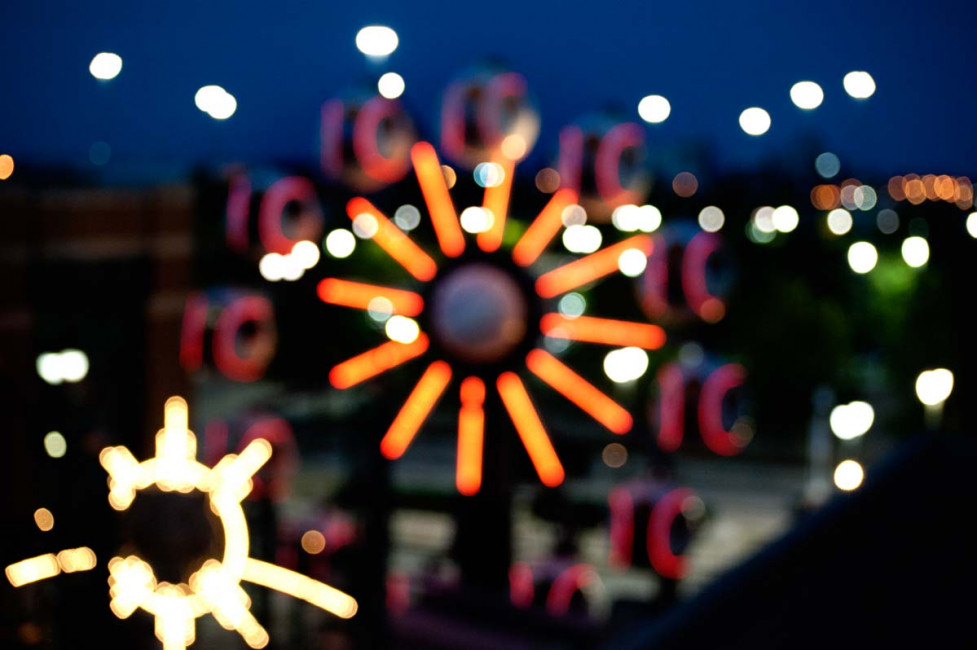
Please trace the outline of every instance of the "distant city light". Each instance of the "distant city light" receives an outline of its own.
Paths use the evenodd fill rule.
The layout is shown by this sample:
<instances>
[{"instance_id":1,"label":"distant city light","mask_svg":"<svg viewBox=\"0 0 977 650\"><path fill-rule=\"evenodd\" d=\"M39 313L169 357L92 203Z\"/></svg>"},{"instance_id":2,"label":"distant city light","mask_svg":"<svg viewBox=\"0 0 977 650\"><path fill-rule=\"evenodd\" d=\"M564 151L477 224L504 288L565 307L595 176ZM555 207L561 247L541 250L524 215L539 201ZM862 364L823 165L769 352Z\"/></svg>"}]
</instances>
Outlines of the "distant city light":
<instances>
[{"instance_id":1,"label":"distant city light","mask_svg":"<svg viewBox=\"0 0 977 650\"><path fill-rule=\"evenodd\" d=\"M865 401L853 401L848 404L838 405L832 409L829 419L830 427L835 436L842 440L851 440L861 436L868 432L874 422L874 408Z\"/></svg>"},{"instance_id":2,"label":"distant city light","mask_svg":"<svg viewBox=\"0 0 977 650\"><path fill-rule=\"evenodd\" d=\"M636 249L627 249L620 254L618 261L619 269L624 276L631 277L638 277L644 272L647 265L647 257L644 252Z\"/></svg>"},{"instance_id":3,"label":"distant city light","mask_svg":"<svg viewBox=\"0 0 977 650\"><path fill-rule=\"evenodd\" d=\"M843 80L843 85L846 92L852 97L858 99L864 99L873 95L876 90L876 85L874 80L868 72L862 71L853 71L846 74Z\"/></svg>"},{"instance_id":4,"label":"distant city light","mask_svg":"<svg viewBox=\"0 0 977 650\"><path fill-rule=\"evenodd\" d=\"M627 347L610 351L605 356L603 364L605 375L615 383L626 383L637 379L644 375L648 368L649 362L647 353L643 349L636 347Z\"/></svg>"},{"instance_id":5,"label":"distant city light","mask_svg":"<svg viewBox=\"0 0 977 650\"><path fill-rule=\"evenodd\" d=\"M874 269L878 261L878 253L874 245L868 242L860 241L852 244L849 248L847 256L849 264L853 271L860 274L865 274Z\"/></svg>"},{"instance_id":6,"label":"distant city light","mask_svg":"<svg viewBox=\"0 0 977 650\"><path fill-rule=\"evenodd\" d=\"M719 208L715 206L706 206L700 212L698 216L698 222L701 228L707 232L717 232L722 228L725 222L725 217L723 211Z\"/></svg>"},{"instance_id":7,"label":"distant city light","mask_svg":"<svg viewBox=\"0 0 977 650\"><path fill-rule=\"evenodd\" d=\"M475 234L484 232L490 229L494 221L494 216L491 211L481 207L475 206L471 206L464 209L460 216L460 224L463 230L469 233Z\"/></svg>"},{"instance_id":8,"label":"distant city light","mask_svg":"<svg viewBox=\"0 0 977 650\"><path fill-rule=\"evenodd\" d=\"M380 57L389 55L397 49L399 43L399 39L396 32L391 27L376 25L364 27L360 29L355 38L356 46L360 52L366 55Z\"/></svg>"},{"instance_id":9,"label":"distant city light","mask_svg":"<svg viewBox=\"0 0 977 650\"><path fill-rule=\"evenodd\" d=\"M2 154L0 157L0 181L6 180L12 175L15 165L13 157L8 154Z\"/></svg>"},{"instance_id":10,"label":"distant city light","mask_svg":"<svg viewBox=\"0 0 977 650\"><path fill-rule=\"evenodd\" d=\"M876 218L877 228L884 234L893 234L898 230L900 221L898 213L891 209L880 210Z\"/></svg>"},{"instance_id":11,"label":"distant city light","mask_svg":"<svg viewBox=\"0 0 977 650\"><path fill-rule=\"evenodd\" d=\"M928 406L936 406L941 404L951 395L954 384L954 376L950 370L944 368L922 371L917 378L915 385L916 394L921 403Z\"/></svg>"},{"instance_id":12,"label":"distant city light","mask_svg":"<svg viewBox=\"0 0 977 650\"><path fill-rule=\"evenodd\" d=\"M841 462L836 468L834 474L834 481L836 486L843 491L852 491L860 487L864 479L864 471L861 465L856 461L848 459Z\"/></svg>"},{"instance_id":13,"label":"distant city light","mask_svg":"<svg viewBox=\"0 0 977 650\"><path fill-rule=\"evenodd\" d=\"M208 85L199 88L194 97L194 102L198 109L208 114L213 118L219 120L224 120L229 118L236 112L237 106L237 101L233 96L220 86L216 85Z\"/></svg>"},{"instance_id":14,"label":"distant city light","mask_svg":"<svg viewBox=\"0 0 977 650\"><path fill-rule=\"evenodd\" d=\"M402 230L406 232L412 231L419 225L421 216L419 211L414 205L406 204L397 208L394 214L394 223Z\"/></svg>"},{"instance_id":15,"label":"distant city light","mask_svg":"<svg viewBox=\"0 0 977 650\"><path fill-rule=\"evenodd\" d=\"M325 246L326 250L332 257L341 259L349 257L354 251L356 246L356 239L351 231L344 229L335 229L329 233L325 239Z\"/></svg>"},{"instance_id":16,"label":"distant city light","mask_svg":"<svg viewBox=\"0 0 977 650\"><path fill-rule=\"evenodd\" d=\"M797 210L789 205L783 205L776 208L771 215L771 219L774 229L780 232L787 233L791 232L796 229L799 224L799 216Z\"/></svg>"},{"instance_id":17,"label":"distant city light","mask_svg":"<svg viewBox=\"0 0 977 650\"><path fill-rule=\"evenodd\" d=\"M400 97L403 93L405 89L405 83L403 78L398 74L394 72L387 72L380 77L378 81L378 90L381 96L388 99L394 99Z\"/></svg>"},{"instance_id":18,"label":"distant city light","mask_svg":"<svg viewBox=\"0 0 977 650\"><path fill-rule=\"evenodd\" d=\"M767 132L771 125L771 119L769 113L764 109L757 107L751 107L743 110L739 117L739 124L742 130L746 133L753 136L758 136Z\"/></svg>"},{"instance_id":19,"label":"distant city light","mask_svg":"<svg viewBox=\"0 0 977 650\"><path fill-rule=\"evenodd\" d=\"M649 123L660 123L664 121L669 117L671 109L669 101L664 97L660 95L648 95L641 99L638 105L638 115L645 121Z\"/></svg>"},{"instance_id":20,"label":"distant city light","mask_svg":"<svg viewBox=\"0 0 977 650\"><path fill-rule=\"evenodd\" d=\"M790 97L792 102L798 107L802 109L809 110L816 108L823 102L824 96L823 90L817 83L810 81L802 81L794 84L790 90Z\"/></svg>"},{"instance_id":21,"label":"distant city light","mask_svg":"<svg viewBox=\"0 0 977 650\"><path fill-rule=\"evenodd\" d=\"M45 451L50 458L60 458L64 456L67 450L67 443L65 437L59 431L51 431L46 434L43 440Z\"/></svg>"},{"instance_id":22,"label":"distant city light","mask_svg":"<svg viewBox=\"0 0 977 650\"><path fill-rule=\"evenodd\" d=\"M836 235L843 235L849 232L853 225L853 220L850 212L842 208L837 208L829 212L827 216L827 224L830 231Z\"/></svg>"},{"instance_id":23,"label":"distant city light","mask_svg":"<svg viewBox=\"0 0 977 650\"><path fill-rule=\"evenodd\" d=\"M971 237L977 238L977 212L973 212L968 215L966 222L966 228Z\"/></svg>"},{"instance_id":24,"label":"distant city light","mask_svg":"<svg viewBox=\"0 0 977 650\"><path fill-rule=\"evenodd\" d=\"M925 238L918 236L912 236L905 239L902 244L901 249L902 256L907 265L914 268L918 268L923 266L929 261L930 252L928 243Z\"/></svg>"},{"instance_id":25,"label":"distant city light","mask_svg":"<svg viewBox=\"0 0 977 650\"><path fill-rule=\"evenodd\" d=\"M600 248L602 241L602 236L600 230L593 226L589 225L571 225L565 229L562 238L563 245L569 252L591 254Z\"/></svg>"},{"instance_id":26,"label":"distant city light","mask_svg":"<svg viewBox=\"0 0 977 650\"><path fill-rule=\"evenodd\" d=\"M838 174L840 170L840 159L833 153L829 152L825 152L818 155L815 160L815 167L818 174L828 180Z\"/></svg>"},{"instance_id":27,"label":"distant city light","mask_svg":"<svg viewBox=\"0 0 977 650\"><path fill-rule=\"evenodd\" d=\"M89 70L93 77L100 80L112 80L120 74L123 63L122 59L118 54L107 52L100 52L94 56L90 63Z\"/></svg>"}]
</instances>

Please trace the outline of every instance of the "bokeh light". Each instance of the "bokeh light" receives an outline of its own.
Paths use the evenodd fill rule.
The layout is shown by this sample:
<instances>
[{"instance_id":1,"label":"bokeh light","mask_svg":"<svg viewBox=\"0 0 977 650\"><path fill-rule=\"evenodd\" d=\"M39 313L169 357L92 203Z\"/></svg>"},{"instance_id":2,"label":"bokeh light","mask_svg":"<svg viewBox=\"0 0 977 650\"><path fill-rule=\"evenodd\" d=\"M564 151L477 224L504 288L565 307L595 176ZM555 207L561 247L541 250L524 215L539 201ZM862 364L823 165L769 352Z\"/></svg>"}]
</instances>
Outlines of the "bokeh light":
<instances>
[{"instance_id":1,"label":"bokeh light","mask_svg":"<svg viewBox=\"0 0 977 650\"><path fill-rule=\"evenodd\" d=\"M621 467L627 462L628 456L627 448L622 444L614 442L606 445L602 452L602 459L606 466L616 469Z\"/></svg>"},{"instance_id":2,"label":"bokeh light","mask_svg":"<svg viewBox=\"0 0 977 650\"><path fill-rule=\"evenodd\" d=\"M843 491L852 491L860 487L864 479L864 471L861 465L856 461L848 459L838 464L834 473L834 481L836 486Z\"/></svg>"},{"instance_id":3,"label":"bokeh light","mask_svg":"<svg viewBox=\"0 0 977 650\"><path fill-rule=\"evenodd\" d=\"M829 179L837 175L840 170L840 160L836 154L829 152L825 152L818 155L815 160L815 168L818 174L825 179Z\"/></svg>"},{"instance_id":4,"label":"bokeh light","mask_svg":"<svg viewBox=\"0 0 977 650\"><path fill-rule=\"evenodd\" d=\"M219 85L208 85L199 88L194 97L195 104L199 110L208 114L213 118L219 120L225 120L232 116L237 110L237 102L234 97Z\"/></svg>"},{"instance_id":5,"label":"bokeh light","mask_svg":"<svg viewBox=\"0 0 977 650\"><path fill-rule=\"evenodd\" d=\"M302 549L309 554L319 554L326 548L326 541L324 536L321 532L314 530L307 530L302 536L300 542Z\"/></svg>"},{"instance_id":6,"label":"bokeh light","mask_svg":"<svg viewBox=\"0 0 977 650\"><path fill-rule=\"evenodd\" d=\"M843 235L849 232L853 225L853 220L850 212L842 208L837 208L829 212L827 216L827 224L830 231L836 235Z\"/></svg>"},{"instance_id":7,"label":"bokeh light","mask_svg":"<svg viewBox=\"0 0 977 650\"><path fill-rule=\"evenodd\" d=\"M771 125L771 119L769 113L764 109L757 107L751 107L743 110L739 117L739 124L742 130L749 135L756 136L762 135L768 131Z\"/></svg>"},{"instance_id":8,"label":"bokeh light","mask_svg":"<svg viewBox=\"0 0 977 650\"><path fill-rule=\"evenodd\" d=\"M385 328L385 332L388 338L394 341L405 344L414 342L418 338L420 331L418 323L411 318L399 315L393 315L386 321Z\"/></svg>"},{"instance_id":9,"label":"bokeh light","mask_svg":"<svg viewBox=\"0 0 977 650\"><path fill-rule=\"evenodd\" d=\"M554 169L550 167L545 167L536 174L535 181L535 185L540 192L551 194L558 190L561 182L559 173Z\"/></svg>"},{"instance_id":10,"label":"bokeh light","mask_svg":"<svg viewBox=\"0 0 977 650\"><path fill-rule=\"evenodd\" d=\"M725 216L722 210L715 206L706 206L700 212L698 216L698 222L701 228L707 232L717 232L722 229L725 222Z\"/></svg>"},{"instance_id":11,"label":"bokeh light","mask_svg":"<svg viewBox=\"0 0 977 650\"><path fill-rule=\"evenodd\" d=\"M471 206L464 209L460 216L460 224L463 230L469 233L475 234L487 231L491 228L494 222L494 215L488 210L482 207L475 206Z\"/></svg>"},{"instance_id":12,"label":"bokeh light","mask_svg":"<svg viewBox=\"0 0 977 650\"><path fill-rule=\"evenodd\" d=\"M380 95L388 99L395 99L401 96L405 89L405 82L401 75L395 72L387 72L380 77L377 85Z\"/></svg>"},{"instance_id":13,"label":"bokeh light","mask_svg":"<svg viewBox=\"0 0 977 650\"><path fill-rule=\"evenodd\" d=\"M67 448L67 443L63 434L58 431L50 431L45 436L43 440L45 451L50 458L61 458L66 454Z\"/></svg>"},{"instance_id":14,"label":"bokeh light","mask_svg":"<svg viewBox=\"0 0 977 650\"><path fill-rule=\"evenodd\" d=\"M354 235L351 231L344 229L334 229L325 237L325 247L327 252L335 258L343 259L348 257L354 252L356 245L356 239Z\"/></svg>"},{"instance_id":15,"label":"bokeh light","mask_svg":"<svg viewBox=\"0 0 977 650\"><path fill-rule=\"evenodd\" d=\"M664 97L660 95L648 95L641 99L638 105L638 113L642 120L649 123L659 123L663 122L669 117L671 109L669 101Z\"/></svg>"},{"instance_id":16,"label":"bokeh light","mask_svg":"<svg viewBox=\"0 0 977 650\"><path fill-rule=\"evenodd\" d=\"M636 347L627 347L609 351L605 356L603 364L604 371L607 377L616 383L625 383L633 381L644 375L648 368L649 361L647 353L643 349Z\"/></svg>"},{"instance_id":17,"label":"bokeh light","mask_svg":"<svg viewBox=\"0 0 977 650\"><path fill-rule=\"evenodd\" d=\"M54 525L54 517L50 510L42 507L35 510L33 517L37 528L43 532L47 532L53 529Z\"/></svg>"},{"instance_id":18,"label":"bokeh light","mask_svg":"<svg viewBox=\"0 0 977 650\"><path fill-rule=\"evenodd\" d=\"M854 243L849 247L847 257L849 265L854 272L861 274L865 274L874 269L878 261L878 252L874 245L868 242L862 241Z\"/></svg>"},{"instance_id":19,"label":"bokeh light","mask_svg":"<svg viewBox=\"0 0 977 650\"><path fill-rule=\"evenodd\" d=\"M977 238L977 212L973 212L968 215L966 222L966 228L968 233L972 238Z\"/></svg>"},{"instance_id":20,"label":"bokeh light","mask_svg":"<svg viewBox=\"0 0 977 650\"><path fill-rule=\"evenodd\" d=\"M295 243L290 254L302 268L306 270L313 268L320 261L320 252L318 247L313 241L303 240Z\"/></svg>"},{"instance_id":21,"label":"bokeh light","mask_svg":"<svg viewBox=\"0 0 977 650\"><path fill-rule=\"evenodd\" d=\"M572 320L581 317L585 312L587 303L584 297L580 294L576 292L570 292L562 297L558 303L558 312L565 318Z\"/></svg>"},{"instance_id":22,"label":"bokeh light","mask_svg":"<svg viewBox=\"0 0 977 650\"><path fill-rule=\"evenodd\" d=\"M902 256L907 265L914 268L918 268L923 266L929 261L930 252L928 243L925 238L918 236L912 236L905 239L902 244L901 249Z\"/></svg>"},{"instance_id":23,"label":"bokeh light","mask_svg":"<svg viewBox=\"0 0 977 650\"><path fill-rule=\"evenodd\" d=\"M587 254L595 252L600 248L602 241L602 236L599 229L591 225L582 225L576 224L568 227L563 231L562 241L565 248L570 252Z\"/></svg>"},{"instance_id":24,"label":"bokeh light","mask_svg":"<svg viewBox=\"0 0 977 650\"><path fill-rule=\"evenodd\" d=\"M13 173L15 165L13 157L8 154L2 154L0 157L0 181L7 180Z\"/></svg>"},{"instance_id":25,"label":"bokeh light","mask_svg":"<svg viewBox=\"0 0 977 650\"><path fill-rule=\"evenodd\" d=\"M874 79L868 72L862 71L853 71L846 74L843 80L843 85L846 92L852 97L858 99L865 99L872 96L876 90L876 85Z\"/></svg>"},{"instance_id":26,"label":"bokeh light","mask_svg":"<svg viewBox=\"0 0 977 650\"><path fill-rule=\"evenodd\" d=\"M412 231L419 225L421 217L420 212L415 206L408 204L399 206L394 214L394 223L402 230L406 232Z\"/></svg>"},{"instance_id":27,"label":"bokeh light","mask_svg":"<svg viewBox=\"0 0 977 650\"><path fill-rule=\"evenodd\" d=\"M876 218L877 228L884 234L893 234L898 230L900 222L898 213L891 209L886 208L879 211Z\"/></svg>"},{"instance_id":28,"label":"bokeh light","mask_svg":"<svg viewBox=\"0 0 977 650\"><path fill-rule=\"evenodd\" d=\"M376 25L363 27L359 30L355 38L356 47L363 54L376 57L387 56L394 52L400 43L397 33L391 27Z\"/></svg>"},{"instance_id":29,"label":"bokeh light","mask_svg":"<svg viewBox=\"0 0 977 650\"><path fill-rule=\"evenodd\" d=\"M838 405L832 409L829 419L830 428L836 437L842 440L851 440L861 436L868 432L874 422L874 409L869 403L862 401L854 401L847 404Z\"/></svg>"},{"instance_id":30,"label":"bokeh light","mask_svg":"<svg viewBox=\"0 0 977 650\"><path fill-rule=\"evenodd\" d=\"M107 52L100 52L94 56L89 65L89 70L93 77L100 80L112 80L120 74L123 64L122 58L118 54Z\"/></svg>"},{"instance_id":31,"label":"bokeh light","mask_svg":"<svg viewBox=\"0 0 977 650\"><path fill-rule=\"evenodd\" d=\"M622 274L628 277L638 277L643 273L647 265L647 257L642 251L635 249L627 249L620 254L618 261L618 265Z\"/></svg>"},{"instance_id":32,"label":"bokeh light","mask_svg":"<svg viewBox=\"0 0 977 650\"><path fill-rule=\"evenodd\" d=\"M782 205L773 210L771 217L771 222L775 230L784 233L789 233L796 229L799 223L799 216L797 210L789 205Z\"/></svg>"},{"instance_id":33,"label":"bokeh light","mask_svg":"<svg viewBox=\"0 0 977 650\"><path fill-rule=\"evenodd\" d=\"M695 175L690 172L684 171L677 174L674 178L672 184L673 191L680 197L685 198L693 196L696 192L698 188L698 180Z\"/></svg>"},{"instance_id":34,"label":"bokeh light","mask_svg":"<svg viewBox=\"0 0 977 650\"><path fill-rule=\"evenodd\" d=\"M918 376L915 385L916 394L921 403L928 406L936 406L943 403L951 394L954 386L954 374L946 368L938 368L921 372Z\"/></svg>"},{"instance_id":35,"label":"bokeh light","mask_svg":"<svg viewBox=\"0 0 977 650\"><path fill-rule=\"evenodd\" d=\"M810 81L802 81L794 84L790 90L790 97L792 102L798 107L802 109L809 110L816 108L823 102L824 96L823 90L817 83Z\"/></svg>"}]
</instances>

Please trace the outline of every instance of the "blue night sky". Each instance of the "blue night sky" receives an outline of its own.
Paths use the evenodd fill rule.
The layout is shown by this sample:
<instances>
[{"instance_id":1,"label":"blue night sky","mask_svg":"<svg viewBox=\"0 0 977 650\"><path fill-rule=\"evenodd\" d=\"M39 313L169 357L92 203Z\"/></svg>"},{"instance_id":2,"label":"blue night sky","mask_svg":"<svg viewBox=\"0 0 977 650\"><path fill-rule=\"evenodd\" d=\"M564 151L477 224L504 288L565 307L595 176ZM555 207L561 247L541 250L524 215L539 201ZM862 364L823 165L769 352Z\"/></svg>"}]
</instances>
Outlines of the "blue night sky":
<instances>
[{"instance_id":1,"label":"blue night sky","mask_svg":"<svg viewBox=\"0 0 977 650\"><path fill-rule=\"evenodd\" d=\"M786 154L801 135L813 134L841 157L845 170L859 174L940 173L977 175L977 130L973 126L977 81L973 67L973 23L977 10L971 3L846 0L779 2L533 2L510 0L478 3L281 1L277 2L5 2L0 9L0 153L11 153L19 163L87 166L91 143L104 140L112 147L111 165L182 165L233 160L315 162L319 107L324 99L358 84L372 83L386 69L398 71L408 83L403 99L426 137L434 138L441 91L464 68L495 56L526 76L541 109L543 128L536 155L544 160L555 151L559 127L591 111L612 107L637 121L636 104L644 94L662 94L670 100L673 113L664 124L646 126L650 145L672 150L693 143L708 143L722 167L748 169L764 158ZM397 30L401 45L381 69L368 62L353 45L358 28L383 23ZM238 112L226 122L214 121L194 107L194 92L205 84L220 84L238 98ZM791 105L788 88L799 80L815 80L825 89L825 103L810 113ZM118 52L125 62L121 75L112 82L98 82L87 72L91 57L99 51ZM774 124L766 136L749 137L740 130L736 121L743 108L756 105L769 110ZM872 73L879 89L869 100L857 101L844 94L842 76L853 69Z\"/></svg>"}]
</instances>

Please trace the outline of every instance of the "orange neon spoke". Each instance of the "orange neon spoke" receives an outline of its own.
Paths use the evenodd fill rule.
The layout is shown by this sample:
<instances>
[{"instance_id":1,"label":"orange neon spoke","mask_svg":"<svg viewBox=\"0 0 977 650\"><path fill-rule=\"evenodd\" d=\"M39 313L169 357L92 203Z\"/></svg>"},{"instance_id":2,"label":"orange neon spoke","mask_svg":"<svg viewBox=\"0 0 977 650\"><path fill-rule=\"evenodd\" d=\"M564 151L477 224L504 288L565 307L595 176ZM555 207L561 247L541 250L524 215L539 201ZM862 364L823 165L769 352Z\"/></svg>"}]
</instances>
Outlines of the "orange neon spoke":
<instances>
[{"instance_id":1,"label":"orange neon spoke","mask_svg":"<svg viewBox=\"0 0 977 650\"><path fill-rule=\"evenodd\" d=\"M382 373L423 354L428 349L428 339L426 335L421 333L416 340L408 344L393 341L389 341L339 364L330 371L329 378L330 382L335 388L342 389L348 388Z\"/></svg>"},{"instance_id":2,"label":"orange neon spoke","mask_svg":"<svg viewBox=\"0 0 977 650\"><path fill-rule=\"evenodd\" d=\"M651 350L661 348L665 341L665 331L658 325L584 316L570 319L553 312L542 317L540 326L543 334L556 338L626 347L633 346Z\"/></svg>"},{"instance_id":3,"label":"orange neon spoke","mask_svg":"<svg viewBox=\"0 0 977 650\"><path fill-rule=\"evenodd\" d=\"M633 424L632 416L626 410L549 353L539 349L534 349L527 356L527 367L533 373L612 432L618 434L623 434L630 430Z\"/></svg>"},{"instance_id":4,"label":"orange neon spoke","mask_svg":"<svg viewBox=\"0 0 977 650\"><path fill-rule=\"evenodd\" d=\"M420 295L414 292L382 286L344 280L336 278L325 278L318 285L317 292L320 299L326 303L365 310L368 309L372 300L379 297L389 300L394 314L398 314L406 316L417 316L423 309L423 300Z\"/></svg>"},{"instance_id":5,"label":"orange neon spoke","mask_svg":"<svg viewBox=\"0 0 977 650\"><path fill-rule=\"evenodd\" d=\"M372 239L392 258L404 267L412 276L421 281L431 280L437 272L437 266L433 259L386 217L382 212L366 199L361 197L356 197L347 202L347 215L354 221L360 214L368 214L376 219L378 228Z\"/></svg>"},{"instance_id":6,"label":"orange neon spoke","mask_svg":"<svg viewBox=\"0 0 977 650\"><path fill-rule=\"evenodd\" d=\"M563 226L562 217L563 209L577 202L577 192L571 189L565 188L557 191L519 240L513 249L513 259L519 266L527 266L533 263Z\"/></svg>"},{"instance_id":7,"label":"orange neon spoke","mask_svg":"<svg viewBox=\"0 0 977 650\"><path fill-rule=\"evenodd\" d=\"M484 415L483 406L485 395L485 387L483 381L476 377L468 377L462 383L460 391L461 405L458 421L458 437L456 485L461 494L470 496L478 492L481 486L484 428Z\"/></svg>"},{"instance_id":8,"label":"orange neon spoke","mask_svg":"<svg viewBox=\"0 0 977 650\"><path fill-rule=\"evenodd\" d=\"M503 170L503 180L497 185L486 188L483 201L483 207L491 212L493 219L491 227L477 236L477 244L484 252L493 252L498 249L502 242L513 180L515 165L515 161L505 156L498 156L495 161Z\"/></svg>"},{"instance_id":9,"label":"orange neon spoke","mask_svg":"<svg viewBox=\"0 0 977 650\"><path fill-rule=\"evenodd\" d=\"M647 235L637 235L545 273L536 280L536 291L542 298L551 298L618 271L618 259L623 252L630 249L637 249L648 255L652 249L652 239Z\"/></svg>"},{"instance_id":10,"label":"orange neon spoke","mask_svg":"<svg viewBox=\"0 0 977 650\"><path fill-rule=\"evenodd\" d=\"M504 372L497 378L497 387L503 403L542 482L549 487L554 487L563 482L564 470L523 384L517 375L511 372Z\"/></svg>"},{"instance_id":11,"label":"orange neon spoke","mask_svg":"<svg viewBox=\"0 0 977 650\"><path fill-rule=\"evenodd\" d=\"M421 377L388 430L381 442L381 452L387 459L395 459L401 457L413 440L416 434L440 398L451 379L451 368L445 361L435 361L427 369Z\"/></svg>"},{"instance_id":12,"label":"orange neon spoke","mask_svg":"<svg viewBox=\"0 0 977 650\"><path fill-rule=\"evenodd\" d=\"M424 197L441 250L449 257L458 257L465 250L465 240L437 155L432 145L426 142L418 142L411 149L411 157L420 188Z\"/></svg>"}]
</instances>

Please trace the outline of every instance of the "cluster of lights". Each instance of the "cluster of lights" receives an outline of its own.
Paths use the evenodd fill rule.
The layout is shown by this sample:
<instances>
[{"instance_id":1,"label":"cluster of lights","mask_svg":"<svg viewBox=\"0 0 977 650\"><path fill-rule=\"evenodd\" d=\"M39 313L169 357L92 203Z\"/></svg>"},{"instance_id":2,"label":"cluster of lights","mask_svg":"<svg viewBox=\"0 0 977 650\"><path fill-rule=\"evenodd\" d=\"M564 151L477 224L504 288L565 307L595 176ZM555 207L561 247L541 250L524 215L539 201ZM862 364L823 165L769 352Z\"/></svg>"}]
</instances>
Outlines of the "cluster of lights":
<instances>
[{"instance_id":1,"label":"cluster of lights","mask_svg":"<svg viewBox=\"0 0 977 650\"><path fill-rule=\"evenodd\" d=\"M803 110L812 110L820 106L824 100L824 92L821 86L813 81L805 80L792 84L789 93L792 104ZM648 123L656 124L664 122L671 114L671 103L662 95L647 95L639 101L637 111L642 120ZM740 113L739 120L740 128L747 134L753 136L764 135L771 127L771 118L769 112L762 108L754 106L747 108ZM846 74L843 79L843 86L847 94L856 99L865 99L872 96L876 89L875 81L869 73L864 71L853 71Z\"/></svg>"},{"instance_id":2,"label":"cluster of lights","mask_svg":"<svg viewBox=\"0 0 977 650\"><path fill-rule=\"evenodd\" d=\"M754 211L747 226L747 233L750 239L757 243L767 243L773 240L777 232L786 234L795 230L799 224L800 219L797 210L791 205L782 205L776 208L769 206L761 206Z\"/></svg>"},{"instance_id":3,"label":"cluster of lights","mask_svg":"<svg viewBox=\"0 0 977 650\"><path fill-rule=\"evenodd\" d=\"M893 176L889 181L887 186L888 192L895 201L907 201L914 205L919 205L926 201L942 201L955 204L962 209L970 209L974 203L974 186L968 177L964 176L955 177L947 175L938 175L928 174L921 176L913 173L901 176Z\"/></svg>"},{"instance_id":4,"label":"cluster of lights","mask_svg":"<svg viewBox=\"0 0 977 650\"><path fill-rule=\"evenodd\" d=\"M36 369L42 380L51 385L57 385L63 382L73 383L81 381L86 377L89 370L89 361L87 356L83 351L76 349L66 349L60 352L50 352L39 355L36 361Z\"/></svg>"},{"instance_id":5,"label":"cluster of lights","mask_svg":"<svg viewBox=\"0 0 977 650\"><path fill-rule=\"evenodd\" d=\"M848 179L839 184L818 184L812 190L810 196L812 204L818 210L832 210L842 206L848 210L858 210L867 211L871 210L877 205L878 195L874 188L855 179Z\"/></svg>"},{"instance_id":6,"label":"cluster of lights","mask_svg":"<svg viewBox=\"0 0 977 650\"><path fill-rule=\"evenodd\" d=\"M259 262L259 271L263 278L271 282L283 280L288 281L294 281L300 279L306 270L313 268L318 262L320 258L319 247L313 242L304 240L295 243L290 253L283 255L274 252L265 254ZM334 248L340 249L342 245L334 243ZM330 242L327 236L327 247ZM352 246L348 251L352 253Z\"/></svg>"}]
</instances>

